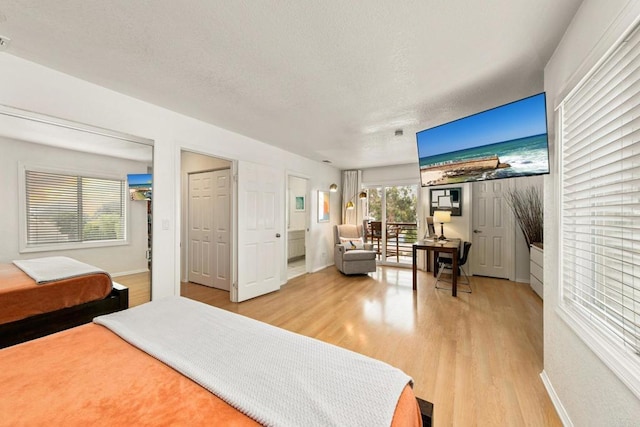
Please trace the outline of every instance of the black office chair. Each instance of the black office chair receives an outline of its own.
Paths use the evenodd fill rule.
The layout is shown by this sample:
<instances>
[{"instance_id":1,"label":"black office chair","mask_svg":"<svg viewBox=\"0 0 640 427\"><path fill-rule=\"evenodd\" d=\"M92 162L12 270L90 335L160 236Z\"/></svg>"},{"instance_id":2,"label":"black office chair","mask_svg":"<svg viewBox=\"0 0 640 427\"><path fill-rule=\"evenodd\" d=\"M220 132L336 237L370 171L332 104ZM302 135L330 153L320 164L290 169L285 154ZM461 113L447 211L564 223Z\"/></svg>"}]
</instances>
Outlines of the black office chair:
<instances>
[{"instance_id":1,"label":"black office chair","mask_svg":"<svg viewBox=\"0 0 640 427\"><path fill-rule=\"evenodd\" d=\"M471 293L472 291L469 277L463 267L467 263L470 250L472 243L470 242L464 242L462 252L460 255L458 263L458 278L460 278L462 273L466 279L466 282L457 281L458 285L462 284L468 286L468 289L458 288L461 292ZM445 269L452 273L452 258L439 256L437 260L439 268L438 274L436 278L435 287L438 289L444 289L451 290L451 288L438 287L438 282L441 281L440 276Z\"/></svg>"}]
</instances>

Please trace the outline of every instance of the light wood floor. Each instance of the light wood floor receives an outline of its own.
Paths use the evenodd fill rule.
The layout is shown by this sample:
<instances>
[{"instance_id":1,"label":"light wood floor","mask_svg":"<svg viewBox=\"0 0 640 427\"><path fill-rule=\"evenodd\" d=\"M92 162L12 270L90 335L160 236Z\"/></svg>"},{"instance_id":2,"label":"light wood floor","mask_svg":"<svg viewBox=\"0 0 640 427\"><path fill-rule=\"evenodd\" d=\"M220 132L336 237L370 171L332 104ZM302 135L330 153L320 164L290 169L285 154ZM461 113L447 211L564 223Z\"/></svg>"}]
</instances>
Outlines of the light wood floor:
<instances>
[{"instance_id":1,"label":"light wood floor","mask_svg":"<svg viewBox=\"0 0 640 427\"><path fill-rule=\"evenodd\" d=\"M434 403L435 426L521 426L561 426L560 421L539 376L543 368L542 303L527 284L477 277L472 277L473 293L452 298L449 291L434 289L434 278L420 271L417 294L411 290L411 269L380 267L368 276L344 276L332 267L292 279L280 291L238 304L229 302L229 293L189 283L182 283L182 295L382 360L403 370L413 378L416 395Z\"/></svg>"},{"instance_id":2,"label":"light wood floor","mask_svg":"<svg viewBox=\"0 0 640 427\"><path fill-rule=\"evenodd\" d=\"M150 272L143 272L143 273L114 277L113 280L118 283L129 288L129 307L133 307L150 301Z\"/></svg>"}]
</instances>

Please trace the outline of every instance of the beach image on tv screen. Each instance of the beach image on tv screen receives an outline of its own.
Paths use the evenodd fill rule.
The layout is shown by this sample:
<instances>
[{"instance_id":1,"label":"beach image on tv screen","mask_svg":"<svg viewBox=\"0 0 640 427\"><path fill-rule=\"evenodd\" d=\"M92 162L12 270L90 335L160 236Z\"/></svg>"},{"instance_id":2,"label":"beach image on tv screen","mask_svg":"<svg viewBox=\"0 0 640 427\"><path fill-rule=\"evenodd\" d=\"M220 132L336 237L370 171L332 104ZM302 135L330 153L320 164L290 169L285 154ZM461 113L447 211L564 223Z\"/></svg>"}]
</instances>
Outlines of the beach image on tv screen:
<instances>
[{"instance_id":1,"label":"beach image on tv screen","mask_svg":"<svg viewBox=\"0 0 640 427\"><path fill-rule=\"evenodd\" d=\"M421 180L423 186L439 185L543 174L549 173L547 128L546 117L545 94L541 93L524 99L432 128L417 133L417 140Z\"/></svg>"},{"instance_id":2,"label":"beach image on tv screen","mask_svg":"<svg viewBox=\"0 0 640 427\"><path fill-rule=\"evenodd\" d=\"M151 200L152 188L152 174L127 174L127 180L129 185L130 199L133 200Z\"/></svg>"}]
</instances>

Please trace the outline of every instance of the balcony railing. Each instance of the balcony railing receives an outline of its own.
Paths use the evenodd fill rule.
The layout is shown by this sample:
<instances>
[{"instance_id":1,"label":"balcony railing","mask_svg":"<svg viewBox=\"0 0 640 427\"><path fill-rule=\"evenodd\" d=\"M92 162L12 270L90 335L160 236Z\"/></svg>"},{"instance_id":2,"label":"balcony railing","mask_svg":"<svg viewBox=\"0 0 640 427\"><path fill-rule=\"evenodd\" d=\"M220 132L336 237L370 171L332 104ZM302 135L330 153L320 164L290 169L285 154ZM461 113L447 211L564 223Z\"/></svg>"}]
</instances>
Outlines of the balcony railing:
<instances>
[{"instance_id":1,"label":"balcony railing","mask_svg":"<svg viewBox=\"0 0 640 427\"><path fill-rule=\"evenodd\" d=\"M417 224L408 222L386 222L386 261L393 262L407 263L411 262L412 254L412 244L418 240L417 231ZM381 222L373 221L367 221L365 225L368 242L373 244L375 250L382 256L383 234L381 230Z\"/></svg>"}]
</instances>

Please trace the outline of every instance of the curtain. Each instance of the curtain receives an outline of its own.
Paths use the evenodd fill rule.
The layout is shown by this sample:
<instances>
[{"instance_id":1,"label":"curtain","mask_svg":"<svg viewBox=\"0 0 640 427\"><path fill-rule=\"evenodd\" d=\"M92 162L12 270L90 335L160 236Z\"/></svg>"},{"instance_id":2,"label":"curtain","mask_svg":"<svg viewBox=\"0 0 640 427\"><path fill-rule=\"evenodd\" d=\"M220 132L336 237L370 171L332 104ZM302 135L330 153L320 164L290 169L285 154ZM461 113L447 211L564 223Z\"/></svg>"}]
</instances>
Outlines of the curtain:
<instances>
[{"instance_id":1,"label":"curtain","mask_svg":"<svg viewBox=\"0 0 640 427\"><path fill-rule=\"evenodd\" d=\"M358 197L361 185L361 171L357 170L349 170L343 171L342 186L342 214L343 224L351 224L356 225L362 223L363 216L362 207L362 202ZM351 202L355 205L353 209L346 209L347 202Z\"/></svg>"}]
</instances>

